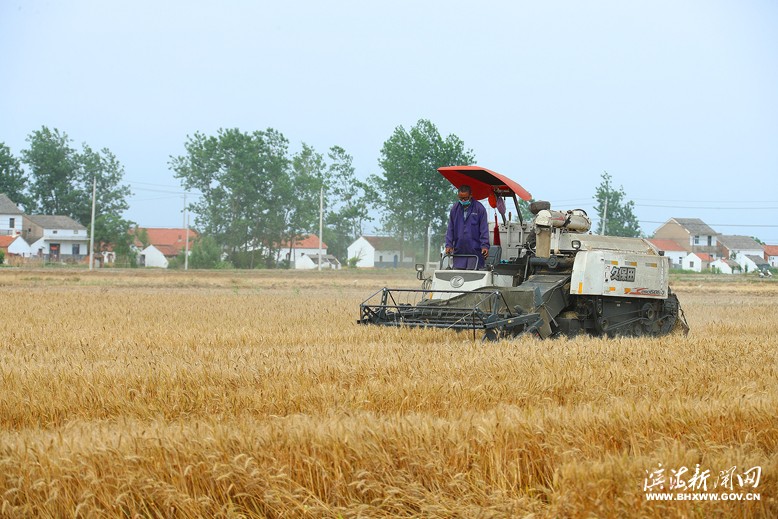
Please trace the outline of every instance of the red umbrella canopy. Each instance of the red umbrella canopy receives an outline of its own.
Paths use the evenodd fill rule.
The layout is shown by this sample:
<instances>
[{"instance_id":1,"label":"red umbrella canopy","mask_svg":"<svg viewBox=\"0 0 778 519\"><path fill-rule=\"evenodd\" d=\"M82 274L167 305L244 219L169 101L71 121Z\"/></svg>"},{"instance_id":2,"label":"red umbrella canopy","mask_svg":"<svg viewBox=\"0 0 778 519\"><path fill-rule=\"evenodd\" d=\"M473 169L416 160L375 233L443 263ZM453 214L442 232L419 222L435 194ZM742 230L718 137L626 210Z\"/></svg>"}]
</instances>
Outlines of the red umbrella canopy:
<instances>
[{"instance_id":1,"label":"red umbrella canopy","mask_svg":"<svg viewBox=\"0 0 778 519\"><path fill-rule=\"evenodd\" d=\"M458 188L462 185L467 185L471 186L473 198L477 200L481 200L487 198L489 194L495 192L495 187L497 195L508 196L514 194L523 200L528 201L532 198L529 192L517 183L506 177L495 172L479 166L449 166L438 168L438 172Z\"/></svg>"}]
</instances>

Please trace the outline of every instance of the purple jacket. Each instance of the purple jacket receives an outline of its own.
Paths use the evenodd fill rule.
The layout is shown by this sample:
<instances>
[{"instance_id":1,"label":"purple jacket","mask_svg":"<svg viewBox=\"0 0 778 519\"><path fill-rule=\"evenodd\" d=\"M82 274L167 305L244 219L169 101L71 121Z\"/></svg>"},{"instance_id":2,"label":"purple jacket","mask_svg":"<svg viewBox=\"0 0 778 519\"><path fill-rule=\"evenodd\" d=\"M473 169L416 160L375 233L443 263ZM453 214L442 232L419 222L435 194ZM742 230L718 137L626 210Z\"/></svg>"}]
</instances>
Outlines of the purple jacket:
<instances>
[{"instance_id":1,"label":"purple jacket","mask_svg":"<svg viewBox=\"0 0 778 519\"><path fill-rule=\"evenodd\" d=\"M486 210L480 202L473 200L470 206L470 214L465 222L464 217L464 207L457 201L451 209L446 235L445 246L453 248L455 254L466 254L475 255L479 258L477 268L483 268L484 259L481 253L481 248L489 248L488 218ZM473 258L454 258L454 268L473 268Z\"/></svg>"}]
</instances>

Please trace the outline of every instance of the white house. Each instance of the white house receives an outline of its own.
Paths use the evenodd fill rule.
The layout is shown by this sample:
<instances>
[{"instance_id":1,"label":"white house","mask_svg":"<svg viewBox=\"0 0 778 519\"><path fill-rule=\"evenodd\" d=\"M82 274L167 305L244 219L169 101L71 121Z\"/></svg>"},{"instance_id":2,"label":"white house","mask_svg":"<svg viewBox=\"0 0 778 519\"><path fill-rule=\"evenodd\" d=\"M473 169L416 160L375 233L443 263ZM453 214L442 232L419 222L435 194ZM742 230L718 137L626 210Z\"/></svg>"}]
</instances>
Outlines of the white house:
<instances>
[{"instance_id":1,"label":"white house","mask_svg":"<svg viewBox=\"0 0 778 519\"><path fill-rule=\"evenodd\" d=\"M294 266L295 269L304 270L309 270L318 269L319 265L319 254L312 254L310 255L304 254L296 259ZM337 270L341 268L341 265L339 261L335 256L322 254L321 261L321 269L332 269Z\"/></svg>"},{"instance_id":2,"label":"white house","mask_svg":"<svg viewBox=\"0 0 778 519\"><path fill-rule=\"evenodd\" d=\"M51 261L64 260L79 261L88 255L89 238L86 227L66 216L52 215L23 215L23 236L30 245L32 255L44 257Z\"/></svg>"},{"instance_id":3,"label":"white house","mask_svg":"<svg viewBox=\"0 0 778 519\"><path fill-rule=\"evenodd\" d=\"M308 269L309 261L305 257L318 256L319 252L319 236L312 234L299 238L293 242L286 241L281 244L279 250L279 257L277 260L282 258L288 262L292 268ZM321 243L323 259L327 256L327 244L323 242ZM301 263L298 268L297 262Z\"/></svg>"},{"instance_id":4,"label":"white house","mask_svg":"<svg viewBox=\"0 0 778 519\"><path fill-rule=\"evenodd\" d=\"M0 248L6 255L6 259L10 256L29 257L31 256L31 251L30 246L21 235L12 236L10 235L0 235Z\"/></svg>"},{"instance_id":5,"label":"white house","mask_svg":"<svg viewBox=\"0 0 778 519\"><path fill-rule=\"evenodd\" d=\"M743 272L742 267L735 261L730 259L720 258L710 263L710 268L715 269L719 272L726 274L738 274Z\"/></svg>"},{"instance_id":6,"label":"white house","mask_svg":"<svg viewBox=\"0 0 778 519\"><path fill-rule=\"evenodd\" d=\"M168 268L170 259L177 257L180 253L188 248L191 255L192 243L199 236L194 230L179 228L137 228L137 234L146 236L148 245L144 247L136 234L135 246L139 249L138 260L140 266L145 267Z\"/></svg>"},{"instance_id":7,"label":"white house","mask_svg":"<svg viewBox=\"0 0 778 519\"><path fill-rule=\"evenodd\" d=\"M674 240L670 239L649 239L648 241L658 248L661 251L663 251L666 257L670 258L671 264L671 268L681 268L683 259L688 255L688 251L685 249Z\"/></svg>"},{"instance_id":8,"label":"white house","mask_svg":"<svg viewBox=\"0 0 778 519\"><path fill-rule=\"evenodd\" d=\"M764 256L764 247L751 237L740 235L720 235L718 240L720 253L722 258L736 259L742 266L742 262L736 258L740 256L751 255Z\"/></svg>"},{"instance_id":9,"label":"white house","mask_svg":"<svg viewBox=\"0 0 778 519\"><path fill-rule=\"evenodd\" d=\"M774 268L778 267L778 245L764 245L764 257L770 266L770 267Z\"/></svg>"},{"instance_id":10,"label":"white house","mask_svg":"<svg viewBox=\"0 0 778 519\"><path fill-rule=\"evenodd\" d=\"M752 273L758 271L765 272L769 270L769 265L761 255L743 254L739 254L735 259L740 265L745 273Z\"/></svg>"},{"instance_id":11,"label":"white house","mask_svg":"<svg viewBox=\"0 0 778 519\"><path fill-rule=\"evenodd\" d=\"M376 236L361 236L356 240L347 248L349 261L356 257L356 266L361 268L366 267L387 267L391 268L404 267L413 267L415 260L413 256L402 256L400 241L392 237Z\"/></svg>"},{"instance_id":12,"label":"white house","mask_svg":"<svg viewBox=\"0 0 778 519\"><path fill-rule=\"evenodd\" d=\"M22 234L23 226L23 213L11 199L7 195L0 193L0 235L16 236Z\"/></svg>"},{"instance_id":13,"label":"white house","mask_svg":"<svg viewBox=\"0 0 778 519\"><path fill-rule=\"evenodd\" d=\"M155 245L151 244L139 251L138 258L138 262L140 267L167 268L169 264L169 258L177 256L178 251L170 250L169 246L161 245Z\"/></svg>"},{"instance_id":14,"label":"white house","mask_svg":"<svg viewBox=\"0 0 778 519\"><path fill-rule=\"evenodd\" d=\"M708 269L709 265L713 259L710 254L699 252L697 253L689 253L682 261L682 268L685 270L691 270L697 272Z\"/></svg>"}]
</instances>

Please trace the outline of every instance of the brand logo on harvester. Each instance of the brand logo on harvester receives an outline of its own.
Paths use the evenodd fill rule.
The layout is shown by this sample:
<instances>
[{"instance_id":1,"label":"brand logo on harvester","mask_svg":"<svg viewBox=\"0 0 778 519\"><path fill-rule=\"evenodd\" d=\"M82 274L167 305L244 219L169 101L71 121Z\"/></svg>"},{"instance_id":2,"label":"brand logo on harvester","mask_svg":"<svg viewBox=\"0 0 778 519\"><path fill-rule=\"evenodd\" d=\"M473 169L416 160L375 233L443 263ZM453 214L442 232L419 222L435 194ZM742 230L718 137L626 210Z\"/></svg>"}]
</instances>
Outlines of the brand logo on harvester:
<instances>
[{"instance_id":1,"label":"brand logo on harvester","mask_svg":"<svg viewBox=\"0 0 778 519\"><path fill-rule=\"evenodd\" d=\"M452 276L450 283L453 288L460 288L464 283L465 282L463 277L461 276L454 276L453 278Z\"/></svg>"},{"instance_id":2,"label":"brand logo on harvester","mask_svg":"<svg viewBox=\"0 0 778 519\"><path fill-rule=\"evenodd\" d=\"M665 501L680 501L684 500L705 501L761 501L761 493L751 492L758 487L761 479L762 469L759 465L745 470L738 470L736 465L723 470L713 471L709 469L701 469L700 464L696 465L693 473L685 465L678 468L666 468L660 462L654 470L646 470L646 476L643 483L643 488L647 500Z\"/></svg>"},{"instance_id":3,"label":"brand logo on harvester","mask_svg":"<svg viewBox=\"0 0 778 519\"><path fill-rule=\"evenodd\" d=\"M663 290L651 289L643 287L639 288L631 289L630 294L638 295L657 296L663 296L666 292Z\"/></svg>"}]
</instances>

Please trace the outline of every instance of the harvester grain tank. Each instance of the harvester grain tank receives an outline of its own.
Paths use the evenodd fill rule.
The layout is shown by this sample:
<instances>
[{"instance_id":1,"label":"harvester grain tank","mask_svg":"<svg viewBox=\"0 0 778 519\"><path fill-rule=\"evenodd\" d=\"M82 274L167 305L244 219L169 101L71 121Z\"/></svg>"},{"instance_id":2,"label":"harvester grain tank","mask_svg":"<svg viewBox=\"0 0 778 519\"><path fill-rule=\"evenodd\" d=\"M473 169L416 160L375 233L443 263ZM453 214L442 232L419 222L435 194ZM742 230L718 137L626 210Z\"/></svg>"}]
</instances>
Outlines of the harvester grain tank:
<instances>
[{"instance_id":1,"label":"harvester grain tank","mask_svg":"<svg viewBox=\"0 0 778 519\"><path fill-rule=\"evenodd\" d=\"M529 333L545 338L561 334L573 335L581 332L595 335L660 336L675 330L689 331L677 298L668 285L670 262L646 239L594 235L590 231L591 223L586 212L580 209L561 211L552 209L547 201L530 203L531 221L522 221L518 199L531 200L529 192L507 177L478 166L439 167L438 172L456 186L470 184L474 199L496 201L497 197L514 201L518 222L504 216L491 224L489 256L484 268L463 269L453 269L453 255L443 255L437 270L425 278L424 265L417 265L417 277L423 283L420 289L383 288L361 304L359 323L390 326L429 327L482 332L485 339L512 337Z\"/></svg>"}]
</instances>

